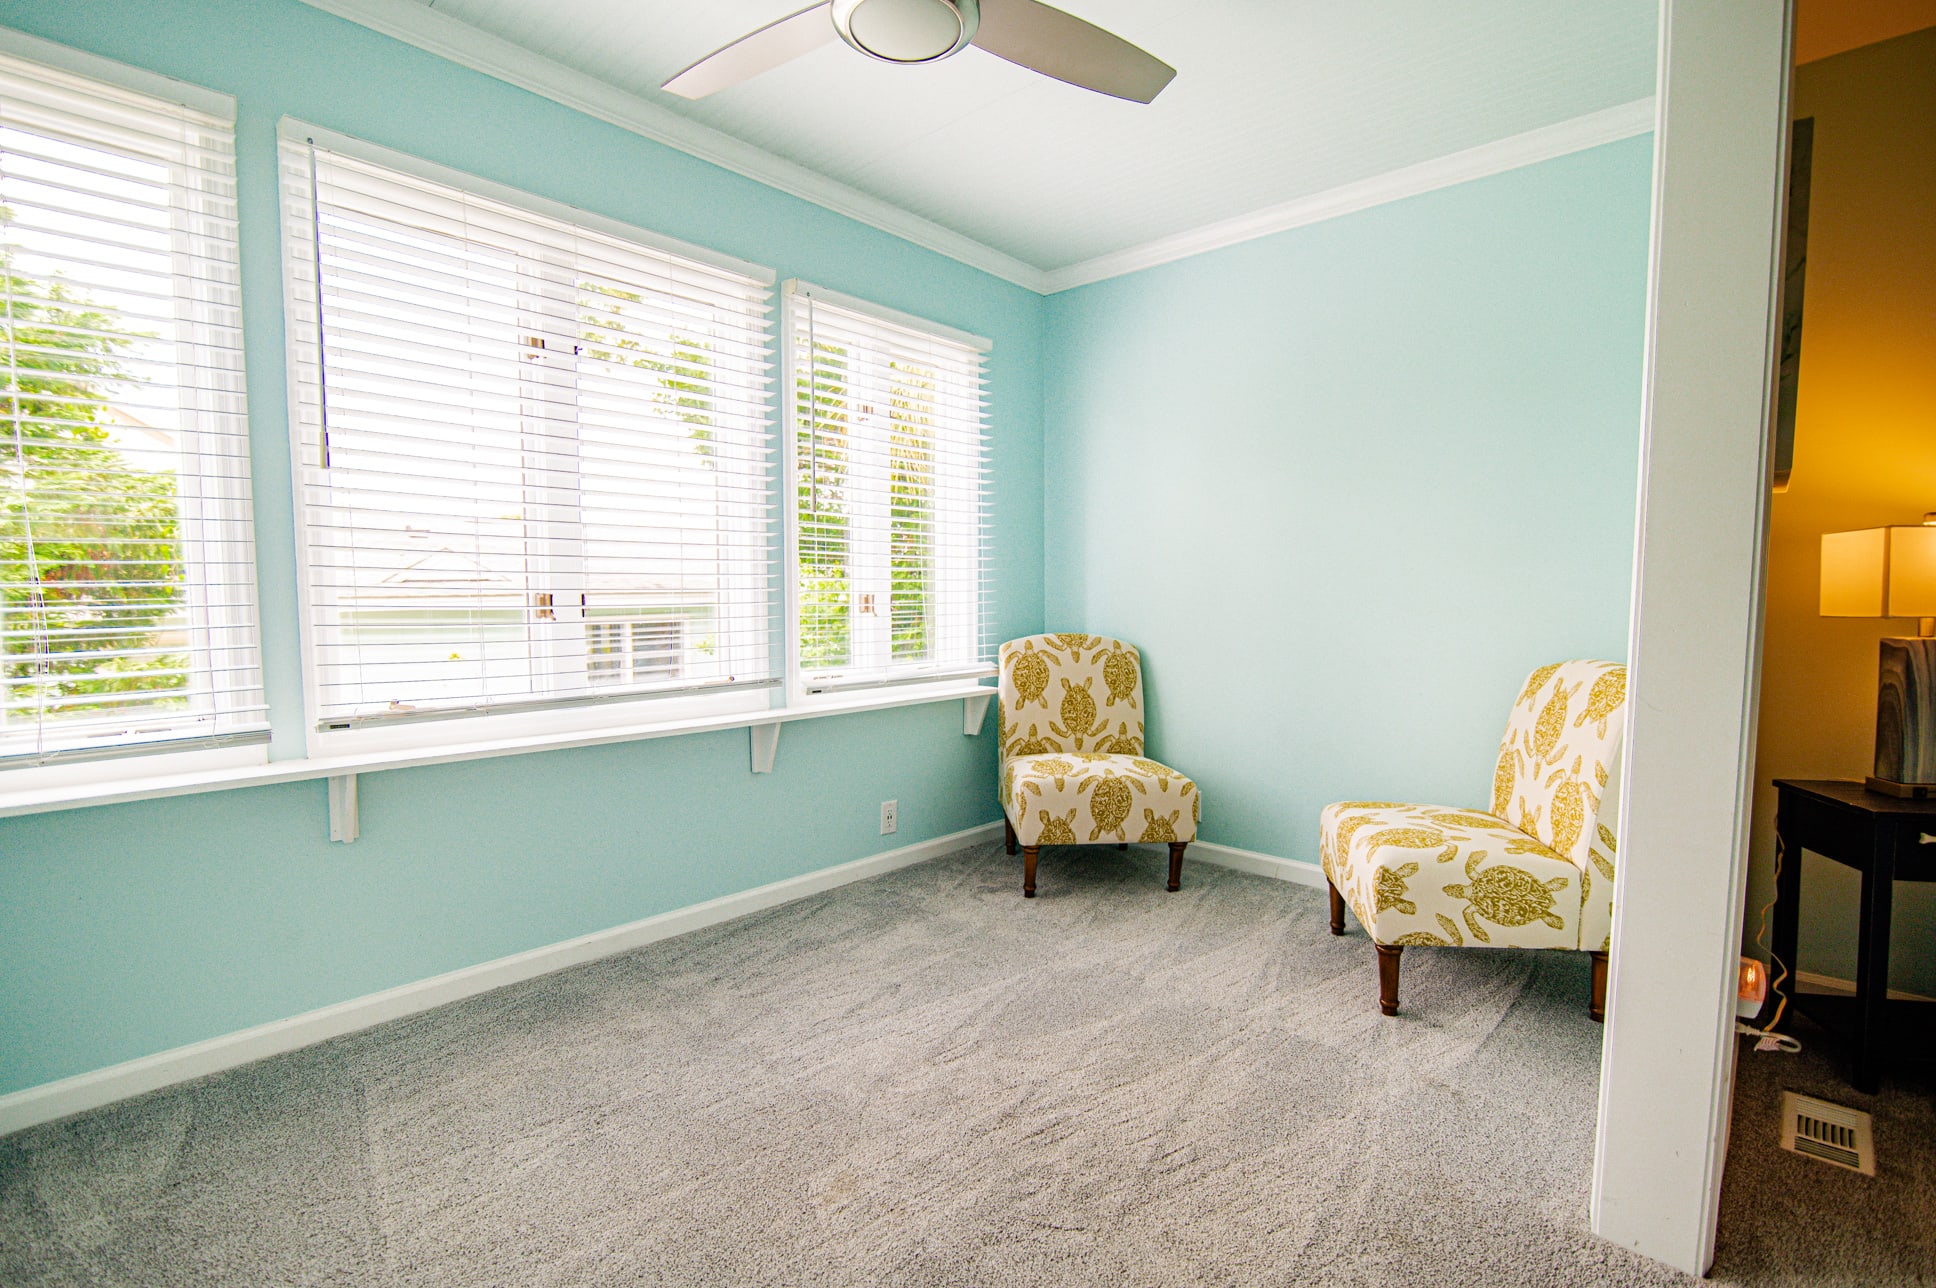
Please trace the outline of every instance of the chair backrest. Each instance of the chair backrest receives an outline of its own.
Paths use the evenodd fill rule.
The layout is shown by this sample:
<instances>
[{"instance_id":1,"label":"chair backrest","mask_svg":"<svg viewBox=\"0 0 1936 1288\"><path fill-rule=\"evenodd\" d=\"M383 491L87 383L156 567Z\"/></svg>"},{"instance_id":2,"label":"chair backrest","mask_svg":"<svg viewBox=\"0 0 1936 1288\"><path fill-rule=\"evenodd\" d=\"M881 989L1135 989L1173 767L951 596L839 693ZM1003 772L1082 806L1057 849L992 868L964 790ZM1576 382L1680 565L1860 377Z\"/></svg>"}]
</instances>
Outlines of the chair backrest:
<instances>
[{"instance_id":1,"label":"chair backrest","mask_svg":"<svg viewBox=\"0 0 1936 1288\"><path fill-rule=\"evenodd\" d=\"M1110 638L1083 634L1043 634L1005 642L999 652L999 732L1003 759L1024 755L1089 751L1142 756L1145 728L1140 654L1135 646Z\"/></svg>"},{"instance_id":2,"label":"chair backrest","mask_svg":"<svg viewBox=\"0 0 1936 1288\"><path fill-rule=\"evenodd\" d=\"M1529 676L1509 718L1495 770L1492 812L1585 869L1593 847L1610 855L1616 842L1618 777L1626 713L1626 667L1603 661L1571 661L1540 667Z\"/></svg>"}]
</instances>

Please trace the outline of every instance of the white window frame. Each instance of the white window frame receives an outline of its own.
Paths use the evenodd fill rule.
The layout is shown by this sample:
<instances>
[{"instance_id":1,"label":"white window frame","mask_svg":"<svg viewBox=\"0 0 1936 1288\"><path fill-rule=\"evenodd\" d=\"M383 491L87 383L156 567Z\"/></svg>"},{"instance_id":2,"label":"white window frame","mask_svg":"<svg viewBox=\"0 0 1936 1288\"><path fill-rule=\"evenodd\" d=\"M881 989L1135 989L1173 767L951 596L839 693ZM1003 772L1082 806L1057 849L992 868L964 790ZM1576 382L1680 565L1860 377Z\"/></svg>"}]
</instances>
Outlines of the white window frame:
<instances>
[{"instance_id":1,"label":"white window frame","mask_svg":"<svg viewBox=\"0 0 1936 1288\"><path fill-rule=\"evenodd\" d=\"M288 340L286 354L297 564L298 631L303 679L305 736L311 758L354 756L623 729L640 729L771 710L786 681L779 667L770 682L717 692L652 696L587 697L533 709L439 714L404 722L324 729L315 609L319 589L312 567L311 525L304 496L305 436L298 329L315 325L301 314L301 294L313 289L304 277L305 264L289 247L290 213L284 210L284 301ZM280 120L277 142L307 144L490 200L749 277L771 286L776 276L770 269L295 119ZM780 556L777 527L767 561L772 568ZM736 595L759 594L761 586L734 586ZM775 434L770 408L766 419L770 438ZM775 353L768 349L769 387ZM575 636L582 650L587 638L581 629Z\"/></svg>"},{"instance_id":2,"label":"white window frame","mask_svg":"<svg viewBox=\"0 0 1936 1288\"><path fill-rule=\"evenodd\" d=\"M997 673L992 660L886 669L885 673L851 682L831 682L805 672L800 664L801 644L799 566L800 535L797 444L801 428L796 380L799 347L794 320L796 301L810 299L984 353L992 351L992 340L795 279L788 279L781 287L781 367L783 508L785 520L786 701L790 708L836 707L866 693L892 689L913 698L926 694L957 697L965 687ZM975 625L970 646L978 655L990 652L988 569L990 530L978 517L980 543ZM878 539L863 541L850 537L849 552L871 557L877 565L886 558ZM872 634L884 634L889 618L877 614ZM869 648L887 654L890 648L883 639L869 639ZM981 503L985 505L989 482L984 466Z\"/></svg>"},{"instance_id":3,"label":"white window frame","mask_svg":"<svg viewBox=\"0 0 1936 1288\"><path fill-rule=\"evenodd\" d=\"M231 500L243 539L232 535L216 538L222 545L247 548L245 580L233 584L218 612L243 631L245 643L215 646L205 622L190 621L196 654L218 651L249 654L250 679L237 670L214 682L230 694L252 696L257 718L200 736L136 738L48 755L39 763L0 764L0 799L51 792L89 791L138 777L144 779L188 779L267 765L271 735L261 663L261 629L255 572L252 493L255 482L251 455L241 498ZM0 52L209 116L228 126L232 148L237 103L233 96L0 26ZM194 562L193 548L208 541L189 523L181 539L186 562ZM207 587L191 579L185 590L191 604L206 597ZM234 380L245 380L240 350ZM190 505L202 503L199 490L183 500ZM239 393L246 417L246 389Z\"/></svg>"}]
</instances>

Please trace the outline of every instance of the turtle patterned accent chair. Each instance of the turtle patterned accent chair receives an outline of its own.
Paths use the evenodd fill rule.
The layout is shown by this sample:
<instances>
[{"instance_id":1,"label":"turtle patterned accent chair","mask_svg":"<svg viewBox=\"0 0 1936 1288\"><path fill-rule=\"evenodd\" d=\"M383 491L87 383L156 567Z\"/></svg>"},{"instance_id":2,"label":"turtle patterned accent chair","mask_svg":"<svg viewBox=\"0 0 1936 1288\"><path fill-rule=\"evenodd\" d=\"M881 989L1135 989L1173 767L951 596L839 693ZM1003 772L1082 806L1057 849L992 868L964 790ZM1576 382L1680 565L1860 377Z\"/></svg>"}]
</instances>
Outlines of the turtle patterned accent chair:
<instances>
[{"instance_id":1,"label":"turtle patterned accent chair","mask_svg":"<svg viewBox=\"0 0 1936 1288\"><path fill-rule=\"evenodd\" d=\"M1602 1021L1611 930L1627 676L1624 666L1600 661L1572 661L1540 667L1529 676L1510 715L1496 765L1490 809L1353 801L1326 806L1320 820L1321 856L1330 891L1332 934L1344 934L1347 905L1377 946L1382 1013L1397 1014L1400 957L1406 946L1552 948L1592 953L1590 1015Z\"/></svg>"},{"instance_id":2,"label":"turtle patterned accent chair","mask_svg":"<svg viewBox=\"0 0 1936 1288\"><path fill-rule=\"evenodd\" d=\"M1131 841L1167 843L1170 857L1168 891L1178 891L1185 847L1194 839L1200 818L1200 794L1193 780L1144 755L1145 716L1140 655L1135 645L1088 634L1044 634L1004 643L999 655L1000 792L1008 854L1023 853L1023 896L1035 897L1038 855L1043 846L1112 843L1124 850Z\"/></svg>"}]
</instances>

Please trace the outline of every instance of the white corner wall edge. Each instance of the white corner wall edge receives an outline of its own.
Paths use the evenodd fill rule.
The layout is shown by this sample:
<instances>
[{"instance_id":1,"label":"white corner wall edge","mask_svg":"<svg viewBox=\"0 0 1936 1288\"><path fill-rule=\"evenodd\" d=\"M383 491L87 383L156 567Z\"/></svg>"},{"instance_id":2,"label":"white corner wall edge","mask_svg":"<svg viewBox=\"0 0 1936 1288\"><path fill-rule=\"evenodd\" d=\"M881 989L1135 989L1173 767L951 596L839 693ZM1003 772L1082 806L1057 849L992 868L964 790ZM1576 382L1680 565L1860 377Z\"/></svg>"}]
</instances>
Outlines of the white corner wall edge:
<instances>
[{"instance_id":1,"label":"white corner wall edge","mask_svg":"<svg viewBox=\"0 0 1936 1288\"><path fill-rule=\"evenodd\" d=\"M1271 207L1045 273L1046 293L1055 293L1323 221L1652 132L1656 105L1651 96L1428 160Z\"/></svg>"},{"instance_id":2,"label":"white corner wall edge","mask_svg":"<svg viewBox=\"0 0 1936 1288\"><path fill-rule=\"evenodd\" d=\"M1768 449L1776 333L1791 17L1789 0L1660 0L1659 127L1656 138L1634 583L1629 643L1630 696L1611 967L1590 1205L1593 1232L1698 1277L1713 1264L1737 1050L1735 1012L1755 746L1770 479Z\"/></svg>"},{"instance_id":3,"label":"white corner wall edge","mask_svg":"<svg viewBox=\"0 0 1936 1288\"><path fill-rule=\"evenodd\" d=\"M971 238L640 97L411 0L303 0L307 4L756 181L1038 293L1045 293L1043 271Z\"/></svg>"},{"instance_id":4,"label":"white corner wall edge","mask_svg":"<svg viewBox=\"0 0 1936 1288\"><path fill-rule=\"evenodd\" d=\"M978 826L618 926L421 980L232 1033L0 1096L0 1136L286 1052L702 928L709 927L817 893L923 862L955 850L1001 837L1000 822Z\"/></svg>"}]
</instances>

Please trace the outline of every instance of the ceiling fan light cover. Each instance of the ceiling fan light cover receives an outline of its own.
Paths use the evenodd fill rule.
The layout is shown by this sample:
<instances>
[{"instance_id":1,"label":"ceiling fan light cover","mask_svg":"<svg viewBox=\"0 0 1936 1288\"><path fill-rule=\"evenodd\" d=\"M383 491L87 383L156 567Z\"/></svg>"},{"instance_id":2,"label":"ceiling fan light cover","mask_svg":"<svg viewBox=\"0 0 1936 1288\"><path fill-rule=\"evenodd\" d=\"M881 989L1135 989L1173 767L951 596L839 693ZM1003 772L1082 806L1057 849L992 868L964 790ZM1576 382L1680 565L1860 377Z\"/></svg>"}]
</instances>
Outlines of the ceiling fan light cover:
<instances>
[{"instance_id":1,"label":"ceiling fan light cover","mask_svg":"<svg viewBox=\"0 0 1936 1288\"><path fill-rule=\"evenodd\" d=\"M945 58L969 44L978 28L978 0L832 0L832 21L841 38L853 48L878 60L900 64L919 64Z\"/></svg>"}]
</instances>

